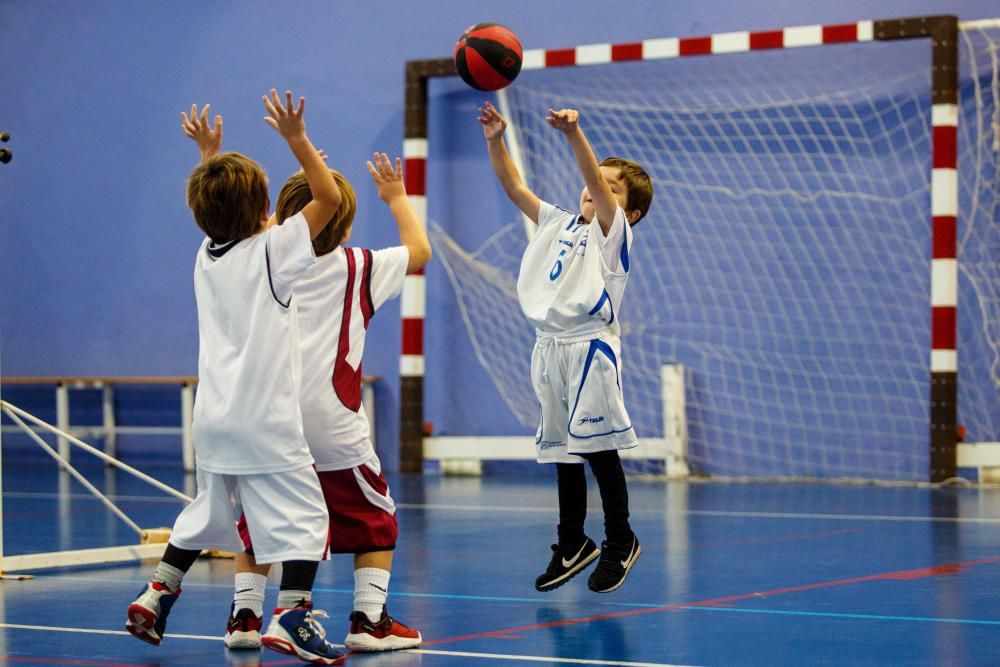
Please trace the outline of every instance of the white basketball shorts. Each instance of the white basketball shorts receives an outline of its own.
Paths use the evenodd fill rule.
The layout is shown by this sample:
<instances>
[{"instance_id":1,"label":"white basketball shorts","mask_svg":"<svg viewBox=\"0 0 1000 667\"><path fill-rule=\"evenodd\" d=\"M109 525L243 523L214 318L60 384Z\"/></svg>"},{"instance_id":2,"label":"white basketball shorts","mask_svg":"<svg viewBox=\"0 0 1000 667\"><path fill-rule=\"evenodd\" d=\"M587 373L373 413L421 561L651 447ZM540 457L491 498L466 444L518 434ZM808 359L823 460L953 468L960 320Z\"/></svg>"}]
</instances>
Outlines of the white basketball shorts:
<instances>
[{"instance_id":1,"label":"white basketball shorts","mask_svg":"<svg viewBox=\"0 0 1000 667\"><path fill-rule=\"evenodd\" d=\"M245 516L257 562L263 564L294 560L318 561L323 559L329 542L329 520L324 498L316 472L311 464L288 472L236 475L213 473L197 469L198 492L194 501L183 510L176 520L169 541L181 549L218 549L240 553L244 547L237 530L237 522L242 512Z\"/></svg>"},{"instance_id":2,"label":"white basketball shorts","mask_svg":"<svg viewBox=\"0 0 1000 667\"><path fill-rule=\"evenodd\" d=\"M637 439L625 406L621 384L620 340L615 336L605 335L594 339L563 341L550 337L538 337L532 354L531 375L533 388L541 407L541 418L536 437L536 456L539 463L582 463L583 459L574 454L631 448L637 445Z\"/></svg>"}]
</instances>

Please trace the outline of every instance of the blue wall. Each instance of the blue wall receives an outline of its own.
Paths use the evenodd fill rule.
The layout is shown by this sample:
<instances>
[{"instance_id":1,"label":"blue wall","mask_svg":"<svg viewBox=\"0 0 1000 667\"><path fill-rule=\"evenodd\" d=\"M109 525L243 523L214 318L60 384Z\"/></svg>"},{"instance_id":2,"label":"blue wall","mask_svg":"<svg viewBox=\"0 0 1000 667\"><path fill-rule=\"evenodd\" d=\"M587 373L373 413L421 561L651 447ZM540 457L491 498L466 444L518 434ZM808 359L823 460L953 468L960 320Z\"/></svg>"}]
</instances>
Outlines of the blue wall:
<instances>
[{"instance_id":1,"label":"blue wall","mask_svg":"<svg viewBox=\"0 0 1000 667\"><path fill-rule=\"evenodd\" d=\"M874 11L870 2L846 0L836 3L783 0L766 3L643 0L617 3L521 0L490 4L453 0L430 2L166 2L7 0L0 2L0 130L10 131L14 161L0 168L0 372L5 375L193 374L196 369L197 335L191 273L200 236L183 201L183 182L197 159L196 149L179 131L179 112L206 101L225 116L225 147L257 157L272 177L272 197L295 165L279 137L263 123L260 95L270 87L289 88L308 97L307 122L313 139L358 188L360 212L352 243L377 247L395 243L395 229L368 178L363 163L373 151L399 152L402 138L404 61L447 56L464 27L484 19L504 23L518 32L526 49L760 28L949 12L968 20L999 14L995 3L982 0L883 0ZM397 435L399 326L397 302L391 302L371 324L365 371L380 375L380 441L394 443ZM430 268L427 339L447 342L448 363L469 369L468 386L485 386L439 267ZM431 416L496 403L487 388L471 400L433 376L435 362L429 345L428 400ZM460 162L477 165L470 173L456 169L451 187L500 201L481 154L468 154ZM503 415L482 421L481 431L506 432Z\"/></svg>"}]
</instances>

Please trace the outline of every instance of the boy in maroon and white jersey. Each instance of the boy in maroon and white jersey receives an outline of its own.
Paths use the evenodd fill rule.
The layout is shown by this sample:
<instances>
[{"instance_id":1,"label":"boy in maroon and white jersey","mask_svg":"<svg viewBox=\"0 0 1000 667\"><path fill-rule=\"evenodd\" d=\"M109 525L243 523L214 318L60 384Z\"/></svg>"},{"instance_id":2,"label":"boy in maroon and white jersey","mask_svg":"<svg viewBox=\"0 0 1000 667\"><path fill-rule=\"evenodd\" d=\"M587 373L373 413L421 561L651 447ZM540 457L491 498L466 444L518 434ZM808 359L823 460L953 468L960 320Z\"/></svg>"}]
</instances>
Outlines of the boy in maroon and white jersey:
<instances>
[{"instance_id":1,"label":"boy in maroon and white jersey","mask_svg":"<svg viewBox=\"0 0 1000 667\"><path fill-rule=\"evenodd\" d=\"M393 554L398 532L394 503L370 438L370 426L361 402L362 374L361 364L367 327L378 307L401 292L405 275L423 269L432 254L427 236L405 193L401 161L397 158L394 165L385 153L375 154L368 167L381 199L388 205L398 227L401 245L380 250L343 247L350 235L357 201L351 184L339 173L330 169L342 193L342 203L325 230L312 244L318 259L297 282L294 294L298 309L302 364L301 408L306 439L315 461L330 517L331 553L354 553L355 594L350 629L344 644L354 651L380 651L415 647L421 643L421 634L391 618L385 608ZM260 645L259 630L268 566L255 564L252 544L246 538L247 553L237 555L236 591L225 638L229 648L255 648ZM313 197L301 171L287 180L279 195L274 220L281 220L306 206Z\"/></svg>"}]
</instances>

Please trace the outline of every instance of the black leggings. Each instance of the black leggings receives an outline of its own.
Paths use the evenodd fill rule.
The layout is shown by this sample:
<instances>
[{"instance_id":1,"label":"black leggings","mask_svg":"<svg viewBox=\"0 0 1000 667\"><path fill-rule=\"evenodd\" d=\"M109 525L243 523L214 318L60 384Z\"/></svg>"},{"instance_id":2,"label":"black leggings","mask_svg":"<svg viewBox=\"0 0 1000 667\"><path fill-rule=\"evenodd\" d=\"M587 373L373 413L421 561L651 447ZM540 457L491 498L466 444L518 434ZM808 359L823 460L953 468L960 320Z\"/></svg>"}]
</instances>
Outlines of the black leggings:
<instances>
[{"instance_id":1,"label":"black leggings","mask_svg":"<svg viewBox=\"0 0 1000 667\"><path fill-rule=\"evenodd\" d=\"M606 540L614 544L626 544L633 535L629 522L628 493L624 474L617 449L581 455L589 464L598 484L604 512ZM587 510L587 485L584 466L580 464L566 464L556 464L558 483L559 513L558 538L560 545L571 547L580 545L585 537L584 526Z\"/></svg>"}]
</instances>

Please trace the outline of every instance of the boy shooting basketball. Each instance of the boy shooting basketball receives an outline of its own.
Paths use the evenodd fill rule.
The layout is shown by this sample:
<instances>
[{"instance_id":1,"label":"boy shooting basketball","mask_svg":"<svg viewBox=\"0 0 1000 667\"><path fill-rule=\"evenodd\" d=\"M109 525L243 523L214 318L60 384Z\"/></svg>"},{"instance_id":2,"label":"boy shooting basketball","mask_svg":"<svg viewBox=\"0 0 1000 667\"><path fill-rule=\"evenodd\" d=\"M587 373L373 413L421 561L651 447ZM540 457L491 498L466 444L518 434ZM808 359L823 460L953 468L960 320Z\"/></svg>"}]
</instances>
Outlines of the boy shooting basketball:
<instances>
[{"instance_id":1,"label":"boy shooting basketball","mask_svg":"<svg viewBox=\"0 0 1000 667\"><path fill-rule=\"evenodd\" d=\"M303 97L296 108L288 91L283 105L274 89L263 99L268 122L286 141L315 195L311 203L281 226L265 229L269 206L266 175L256 162L238 153L225 153L206 158L193 171L187 184L187 200L197 223L206 235L197 255L194 276L199 326L199 389L194 411L193 432L197 456L198 494L176 519L166 551L151 580L128 609L126 629L139 639L158 645L163 638L167 616L181 592L181 580L203 549L242 550L234 522L243 510L261 562L284 564L278 601L262 643L313 664L341 664L345 656L324 639L325 633L312 616L311 592L317 568L327 548L328 516L303 430L299 404L300 356L292 288L315 261L311 243L341 204L340 190L305 132ZM221 145L221 117L214 126Z\"/></svg>"},{"instance_id":2,"label":"boy shooting basketball","mask_svg":"<svg viewBox=\"0 0 1000 667\"><path fill-rule=\"evenodd\" d=\"M624 404L621 381L619 309L630 269L631 227L647 213L652 199L652 181L640 165L620 158L608 158L599 164L580 126L577 110L548 110L547 123L566 136L584 181L578 215L542 201L526 186L508 154L503 138L507 122L488 101L478 110L493 170L511 201L538 226L522 257L517 286L520 307L537 332L531 367L532 386L542 408L536 440L536 456L539 463L555 463L557 471L559 510L558 538L547 570L535 580L536 590L549 591L559 587L600 556L587 585L595 592L610 592L621 586L640 554L639 542L630 527L627 488L618 450L636 447L637 439ZM584 532L587 498L584 461L588 462L598 483L604 512L606 537L600 549Z\"/></svg>"}]
</instances>

